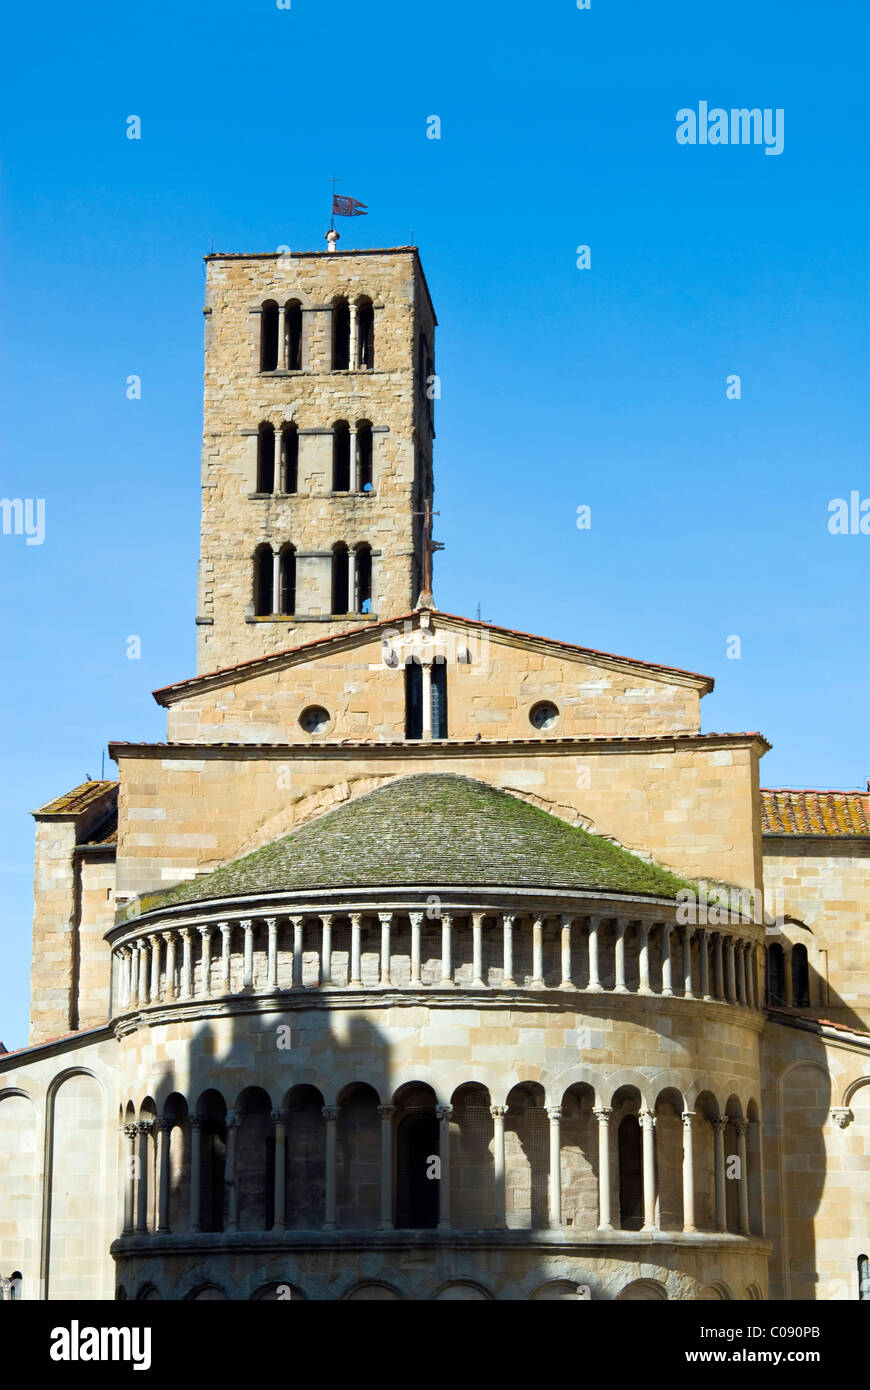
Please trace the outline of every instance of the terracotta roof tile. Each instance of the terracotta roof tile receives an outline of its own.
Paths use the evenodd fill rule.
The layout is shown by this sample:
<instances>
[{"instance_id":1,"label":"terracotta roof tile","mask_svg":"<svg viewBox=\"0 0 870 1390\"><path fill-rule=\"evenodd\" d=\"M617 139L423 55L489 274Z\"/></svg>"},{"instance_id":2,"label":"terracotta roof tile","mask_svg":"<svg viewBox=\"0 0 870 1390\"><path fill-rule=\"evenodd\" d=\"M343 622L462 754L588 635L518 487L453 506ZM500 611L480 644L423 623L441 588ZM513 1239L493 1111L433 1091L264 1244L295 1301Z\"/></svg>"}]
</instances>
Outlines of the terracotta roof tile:
<instances>
[{"instance_id":1,"label":"terracotta roof tile","mask_svg":"<svg viewBox=\"0 0 870 1390\"><path fill-rule=\"evenodd\" d=\"M853 790L778 789L761 789L762 811L762 833L771 835L870 836L870 793Z\"/></svg>"},{"instance_id":2,"label":"terracotta roof tile","mask_svg":"<svg viewBox=\"0 0 870 1390\"><path fill-rule=\"evenodd\" d=\"M37 814L73 815L82 812L107 791L117 786L117 782L112 780L86 781L69 792L38 808Z\"/></svg>"}]
</instances>

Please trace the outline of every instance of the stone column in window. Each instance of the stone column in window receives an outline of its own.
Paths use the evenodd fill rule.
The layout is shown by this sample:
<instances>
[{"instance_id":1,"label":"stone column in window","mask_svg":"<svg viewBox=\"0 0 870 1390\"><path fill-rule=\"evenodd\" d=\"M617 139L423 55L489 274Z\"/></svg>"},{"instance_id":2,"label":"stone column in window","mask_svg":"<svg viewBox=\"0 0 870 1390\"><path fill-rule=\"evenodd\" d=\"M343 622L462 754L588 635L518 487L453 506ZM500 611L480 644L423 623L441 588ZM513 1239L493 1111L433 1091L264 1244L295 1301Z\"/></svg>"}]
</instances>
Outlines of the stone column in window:
<instances>
[{"instance_id":1,"label":"stone column in window","mask_svg":"<svg viewBox=\"0 0 870 1390\"><path fill-rule=\"evenodd\" d=\"M281 576L281 567L280 546L277 545L273 547L272 567L273 565L272 584L272 604L271 611L273 615L278 614L280 610ZM277 435L276 437L276 450L277 448Z\"/></svg>"},{"instance_id":2,"label":"stone column in window","mask_svg":"<svg viewBox=\"0 0 870 1390\"><path fill-rule=\"evenodd\" d=\"M136 1145L137 1135L137 1123L126 1123L123 1127L123 1132L127 1141L126 1166L124 1177L124 1201L123 1234L132 1234L134 1229L135 1189L135 1184L137 1165Z\"/></svg>"},{"instance_id":3,"label":"stone column in window","mask_svg":"<svg viewBox=\"0 0 870 1390\"><path fill-rule=\"evenodd\" d=\"M210 996L211 933L213 928L209 925L199 926L199 930L202 940L200 994L205 997Z\"/></svg>"},{"instance_id":4,"label":"stone column in window","mask_svg":"<svg viewBox=\"0 0 870 1390\"><path fill-rule=\"evenodd\" d=\"M137 1121L138 1150L137 1177L137 1204L136 1233L147 1233L148 1209L148 1138L151 1133L153 1121Z\"/></svg>"},{"instance_id":5,"label":"stone column in window","mask_svg":"<svg viewBox=\"0 0 870 1390\"><path fill-rule=\"evenodd\" d=\"M452 987L454 983L452 972L452 914L448 912L442 912L441 919L441 972L440 987L445 988Z\"/></svg>"},{"instance_id":6,"label":"stone column in window","mask_svg":"<svg viewBox=\"0 0 870 1390\"><path fill-rule=\"evenodd\" d=\"M187 1000L192 994L192 961L191 938L191 928L184 927L179 930L182 940L182 956L181 979L180 997Z\"/></svg>"},{"instance_id":7,"label":"stone column in window","mask_svg":"<svg viewBox=\"0 0 870 1390\"><path fill-rule=\"evenodd\" d=\"M336 1105L322 1107L325 1121L325 1216L323 1230L337 1230L336 1173L337 1144L336 1124L341 1108Z\"/></svg>"},{"instance_id":8,"label":"stone column in window","mask_svg":"<svg viewBox=\"0 0 870 1390\"><path fill-rule=\"evenodd\" d=\"M649 926L644 922L638 922L639 936L639 993L645 995L651 994L649 962Z\"/></svg>"},{"instance_id":9,"label":"stone column in window","mask_svg":"<svg viewBox=\"0 0 870 1390\"><path fill-rule=\"evenodd\" d=\"M735 952L736 944L733 936L728 935L725 941L725 956L727 987L727 1002L736 1003L738 998L736 980Z\"/></svg>"},{"instance_id":10,"label":"stone column in window","mask_svg":"<svg viewBox=\"0 0 870 1390\"><path fill-rule=\"evenodd\" d=\"M683 978L683 992L684 998L694 998L693 987L691 941L694 928L686 924L683 931L682 944Z\"/></svg>"},{"instance_id":11,"label":"stone column in window","mask_svg":"<svg viewBox=\"0 0 870 1390\"><path fill-rule=\"evenodd\" d=\"M177 995L176 980L176 933L172 930L163 934L166 945L165 963L165 998L169 1001L174 1001Z\"/></svg>"},{"instance_id":12,"label":"stone column in window","mask_svg":"<svg viewBox=\"0 0 870 1390\"><path fill-rule=\"evenodd\" d=\"M349 367L353 370L357 368L359 364L358 331L358 307L356 303L350 303L349 308L350 327L349 342Z\"/></svg>"},{"instance_id":13,"label":"stone column in window","mask_svg":"<svg viewBox=\"0 0 870 1390\"><path fill-rule=\"evenodd\" d=\"M332 925L333 917L331 913L322 914L321 969L321 985L326 986L332 986Z\"/></svg>"},{"instance_id":14,"label":"stone column in window","mask_svg":"<svg viewBox=\"0 0 870 1390\"><path fill-rule=\"evenodd\" d=\"M540 914L532 919L532 979L529 987L536 989L544 988L543 969L543 925L544 919Z\"/></svg>"},{"instance_id":15,"label":"stone column in window","mask_svg":"<svg viewBox=\"0 0 870 1390\"><path fill-rule=\"evenodd\" d=\"M725 992L723 958L723 935L720 931L713 934L714 950L714 980L715 998L719 1001L725 1002Z\"/></svg>"},{"instance_id":16,"label":"stone column in window","mask_svg":"<svg viewBox=\"0 0 870 1390\"><path fill-rule=\"evenodd\" d=\"M711 1000L710 987L709 968L708 933L706 928L698 929L699 949L700 977L700 986L702 998L706 1001Z\"/></svg>"},{"instance_id":17,"label":"stone column in window","mask_svg":"<svg viewBox=\"0 0 870 1390\"><path fill-rule=\"evenodd\" d=\"M673 995L672 978L671 937L672 928L670 923L661 923L662 981L662 996L668 997Z\"/></svg>"},{"instance_id":18,"label":"stone column in window","mask_svg":"<svg viewBox=\"0 0 870 1390\"><path fill-rule=\"evenodd\" d=\"M599 973L599 919L593 916L589 918L588 941L588 980L587 989L591 991L598 991L602 988Z\"/></svg>"},{"instance_id":19,"label":"stone column in window","mask_svg":"<svg viewBox=\"0 0 870 1390\"><path fill-rule=\"evenodd\" d=\"M421 661L422 693L422 739L432 739L432 659Z\"/></svg>"},{"instance_id":20,"label":"stone column in window","mask_svg":"<svg viewBox=\"0 0 870 1390\"><path fill-rule=\"evenodd\" d=\"M614 951L615 973L615 992L622 993L628 992L625 980L625 938L629 923L628 918L620 917L615 920L615 942Z\"/></svg>"},{"instance_id":21,"label":"stone column in window","mask_svg":"<svg viewBox=\"0 0 870 1390\"><path fill-rule=\"evenodd\" d=\"M150 939L151 949L151 966L149 995L152 1003L158 1002L160 997L160 967L161 963L160 954L161 937L155 933Z\"/></svg>"},{"instance_id":22,"label":"stone column in window","mask_svg":"<svg viewBox=\"0 0 870 1390\"><path fill-rule=\"evenodd\" d=\"M639 1114L642 1136L642 1168L643 1188L644 1230L656 1230L655 1136L656 1116L653 1110L642 1109Z\"/></svg>"},{"instance_id":23,"label":"stone column in window","mask_svg":"<svg viewBox=\"0 0 870 1390\"><path fill-rule=\"evenodd\" d=\"M608 1230L612 1229L611 1199L610 1139L610 1122L613 1112L609 1107L596 1107L593 1112L598 1124L598 1155L599 1229Z\"/></svg>"},{"instance_id":24,"label":"stone column in window","mask_svg":"<svg viewBox=\"0 0 870 1390\"><path fill-rule=\"evenodd\" d=\"M737 1137L738 1153L738 1172L737 1176L738 1190L738 1229L741 1234L748 1235L750 1230L749 1219L747 1152L747 1124L743 1119L733 1122Z\"/></svg>"},{"instance_id":25,"label":"stone column in window","mask_svg":"<svg viewBox=\"0 0 870 1390\"><path fill-rule=\"evenodd\" d=\"M284 1231L286 1223L286 1131L287 1111L279 1108L271 1111L271 1117L274 1124L275 1155L274 1170L274 1213L273 1230Z\"/></svg>"},{"instance_id":26,"label":"stone column in window","mask_svg":"<svg viewBox=\"0 0 870 1390\"><path fill-rule=\"evenodd\" d=\"M380 1217L379 1230L390 1230L394 1228L392 1216L393 1165L392 1158L392 1119L395 1112L395 1106L387 1104L378 1106L377 1111L381 1120L381 1171L380 1194Z\"/></svg>"},{"instance_id":27,"label":"stone column in window","mask_svg":"<svg viewBox=\"0 0 870 1390\"><path fill-rule=\"evenodd\" d=\"M355 614L359 612L359 606L357 592L357 558L355 549L348 549L348 612Z\"/></svg>"},{"instance_id":28,"label":"stone column in window","mask_svg":"<svg viewBox=\"0 0 870 1390\"><path fill-rule=\"evenodd\" d=\"M146 1005L150 1002L149 983L149 967L150 955L149 944L146 939L139 939L139 1001L142 1006Z\"/></svg>"},{"instance_id":29,"label":"stone column in window","mask_svg":"<svg viewBox=\"0 0 870 1390\"><path fill-rule=\"evenodd\" d=\"M170 1154L171 1132L174 1122L172 1118L163 1115L157 1121L158 1204L157 1231L162 1232L170 1232Z\"/></svg>"},{"instance_id":30,"label":"stone column in window","mask_svg":"<svg viewBox=\"0 0 870 1390\"><path fill-rule=\"evenodd\" d=\"M793 976L792 943L783 939L784 979L784 1002L787 1007L792 1007L794 1002Z\"/></svg>"},{"instance_id":31,"label":"stone column in window","mask_svg":"<svg viewBox=\"0 0 870 1390\"><path fill-rule=\"evenodd\" d=\"M504 1229L506 1225L505 1141L504 1123L506 1111L506 1106L491 1106L490 1111L494 1124L493 1161L495 1213L495 1228Z\"/></svg>"},{"instance_id":32,"label":"stone column in window","mask_svg":"<svg viewBox=\"0 0 870 1390\"><path fill-rule=\"evenodd\" d=\"M745 1007L747 1003L746 982L746 942L738 941L735 948L736 952L736 958L735 965L736 975L737 997L739 1004Z\"/></svg>"},{"instance_id":33,"label":"stone column in window","mask_svg":"<svg viewBox=\"0 0 870 1390\"><path fill-rule=\"evenodd\" d=\"M351 427L349 431L349 492L354 493L359 492L359 472L358 461L357 432L355 427Z\"/></svg>"},{"instance_id":34,"label":"stone column in window","mask_svg":"<svg viewBox=\"0 0 870 1390\"><path fill-rule=\"evenodd\" d=\"M221 937L221 989L223 994L229 994L231 987L231 925L229 921L223 921L218 924Z\"/></svg>"},{"instance_id":35,"label":"stone column in window","mask_svg":"<svg viewBox=\"0 0 870 1390\"><path fill-rule=\"evenodd\" d=\"M410 986L416 987L421 985L421 927L423 916L423 911L409 911L409 917L411 925L411 971Z\"/></svg>"},{"instance_id":36,"label":"stone column in window","mask_svg":"<svg viewBox=\"0 0 870 1390\"><path fill-rule=\"evenodd\" d=\"M475 911L472 915L472 987L479 988L485 988L485 983L483 978L482 951L484 913Z\"/></svg>"},{"instance_id":37,"label":"stone column in window","mask_svg":"<svg viewBox=\"0 0 870 1390\"><path fill-rule=\"evenodd\" d=\"M243 931L244 943L243 989L253 989L253 948L254 944L253 923L250 919L245 919L240 922Z\"/></svg>"},{"instance_id":38,"label":"stone column in window","mask_svg":"<svg viewBox=\"0 0 870 1390\"><path fill-rule=\"evenodd\" d=\"M350 986L357 987L362 986L361 971L361 913L351 913L351 977L349 982Z\"/></svg>"},{"instance_id":39,"label":"stone column in window","mask_svg":"<svg viewBox=\"0 0 870 1390\"><path fill-rule=\"evenodd\" d=\"M303 981L303 933L304 917L298 916L289 919L293 927L293 946L291 988L301 988Z\"/></svg>"},{"instance_id":40,"label":"stone column in window","mask_svg":"<svg viewBox=\"0 0 870 1390\"><path fill-rule=\"evenodd\" d=\"M277 988L277 918L271 917L265 919L267 928L267 988L272 989Z\"/></svg>"},{"instance_id":41,"label":"stone column in window","mask_svg":"<svg viewBox=\"0 0 870 1390\"><path fill-rule=\"evenodd\" d=\"M190 1164L190 1214L189 1225L191 1232L199 1232L201 1228L201 1147L202 1132L204 1117L198 1114L192 1114L190 1118L191 1147Z\"/></svg>"},{"instance_id":42,"label":"stone column in window","mask_svg":"<svg viewBox=\"0 0 870 1390\"><path fill-rule=\"evenodd\" d=\"M683 1136L682 1169L683 1209L683 1231L690 1232L696 1230L694 1204L694 1182L693 1123L695 1111L685 1110L682 1114Z\"/></svg>"},{"instance_id":43,"label":"stone column in window","mask_svg":"<svg viewBox=\"0 0 870 1390\"><path fill-rule=\"evenodd\" d=\"M515 914L506 912L503 916L503 954L504 968L502 986L508 988L515 988L516 984L513 974L513 928L515 920Z\"/></svg>"},{"instance_id":44,"label":"stone column in window","mask_svg":"<svg viewBox=\"0 0 870 1390\"><path fill-rule=\"evenodd\" d=\"M276 370L283 371L286 367L286 337L285 306L279 303L277 313L277 345Z\"/></svg>"},{"instance_id":45,"label":"stone column in window","mask_svg":"<svg viewBox=\"0 0 870 1390\"><path fill-rule=\"evenodd\" d=\"M451 1224L451 1177L450 1154L450 1123L453 1107L448 1104L438 1104L435 1111L439 1122L439 1145L440 1167L439 1198L439 1212L438 1229L449 1229Z\"/></svg>"},{"instance_id":46,"label":"stone column in window","mask_svg":"<svg viewBox=\"0 0 870 1390\"><path fill-rule=\"evenodd\" d=\"M238 1132L241 1122L241 1115L236 1110L228 1110L226 1117L226 1129L227 1137L225 1175L225 1183L228 1200L227 1206L228 1210L227 1231L237 1231L239 1227L239 1199L237 1173L237 1150Z\"/></svg>"},{"instance_id":47,"label":"stone column in window","mask_svg":"<svg viewBox=\"0 0 870 1390\"><path fill-rule=\"evenodd\" d=\"M561 1209L561 1155L560 1124L562 1115L561 1106L547 1107L549 1124L549 1223L552 1230L561 1227L562 1216Z\"/></svg>"},{"instance_id":48,"label":"stone column in window","mask_svg":"<svg viewBox=\"0 0 870 1390\"><path fill-rule=\"evenodd\" d=\"M385 988L390 988L392 983L391 978L391 929L393 917L393 912L379 912L378 915L381 927L380 974L380 987Z\"/></svg>"},{"instance_id":49,"label":"stone column in window","mask_svg":"<svg viewBox=\"0 0 870 1390\"><path fill-rule=\"evenodd\" d=\"M570 914L561 914L561 973L560 988L564 990L571 990L575 988L572 979L572 940L571 935L573 919Z\"/></svg>"},{"instance_id":50,"label":"stone column in window","mask_svg":"<svg viewBox=\"0 0 870 1390\"><path fill-rule=\"evenodd\" d=\"M716 1210L716 1230L721 1231L727 1230L727 1210L726 1203L724 1133L728 1123L728 1117L719 1115L711 1120L714 1132L715 1188Z\"/></svg>"}]
</instances>

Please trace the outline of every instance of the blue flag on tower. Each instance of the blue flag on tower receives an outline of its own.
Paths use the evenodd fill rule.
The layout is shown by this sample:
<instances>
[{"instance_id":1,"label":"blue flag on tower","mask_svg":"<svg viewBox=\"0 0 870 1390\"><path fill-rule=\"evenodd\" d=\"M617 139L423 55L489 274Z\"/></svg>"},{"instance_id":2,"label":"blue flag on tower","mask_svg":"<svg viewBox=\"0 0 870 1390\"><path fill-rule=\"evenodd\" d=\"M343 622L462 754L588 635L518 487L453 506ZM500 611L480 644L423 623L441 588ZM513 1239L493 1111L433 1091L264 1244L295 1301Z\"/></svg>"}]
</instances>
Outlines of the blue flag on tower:
<instances>
[{"instance_id":1,"label":"blue flag on tower","mask_svg":"<svg viewBox=\"0 0 870 1390\"><path fill-rule=\"evenodd\" d=\"M332 210L333 216L337 215L350 217L362 215L367 215L367 206L352 197L334 194Z\"/></svg>"}]
</instances>

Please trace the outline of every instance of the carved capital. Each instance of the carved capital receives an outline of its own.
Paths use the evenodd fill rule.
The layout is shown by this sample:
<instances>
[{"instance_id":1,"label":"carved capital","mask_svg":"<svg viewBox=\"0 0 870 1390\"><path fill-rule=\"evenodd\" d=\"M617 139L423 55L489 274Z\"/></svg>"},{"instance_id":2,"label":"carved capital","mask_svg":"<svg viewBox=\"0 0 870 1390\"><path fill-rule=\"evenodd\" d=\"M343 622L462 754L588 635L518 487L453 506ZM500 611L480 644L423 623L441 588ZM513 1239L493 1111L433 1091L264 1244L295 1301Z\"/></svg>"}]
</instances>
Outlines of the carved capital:
<instances>
[{"instance_id":1,"label":"carved capital","mask_svg":"<svg viewBox=\"0 0 870 1390\"><path fill-rule=\"evenodd\" d=\"M189 1117L189 1120L191 1130L196 1131L201 1130L205 1123L206 1119L205 1115L194 1114Z\"/></svg>"},{"instance_id":2,"label":"carved capital","mask_svg":"<svg viewBox=\"0 0 870 1390\"><path fill-rule=\"evenodd\" d=\"M613 1113L612 1108L606 1107L595 1107L592 1112L599 1124L604 1126L608 1125Z\"/></svg>"},{"instance_id":3,"label":"carved capital","mask_svg":"<svg viewBox=\"0 0 870 1390\"><path fill-rule=\"evenodd\" d=\"M493 1119L504 1119L507 1111L507 1107L502 1105L495 1105L490 1107L490 1113Z\"/></svg>"},{"instance_id":4,"label":"carved capital","mask_svg":"<svg viewBox=\"0 0 870 1390\"><path fill-rule=\"evenodd\" d=\"M684 1128L688 1131L691 1131L696 1112L689 1110L682 1111L681 1117Z\"/></svg>"},{"instance_id":5,"label":"carved capital","mask_svg":"<svg viewBox=\"0 0 870 1390\"><path fill-rule=\"evenodd\" d=\"M168 1133L177 1123L175 1117L163 1114L161 1114L156 1121L157 1129L164 1133Z\"/></svg>"},{"instance_id":6,"label":"carved capital","mask_svg":"<svg viewBox=\"0 0 870 1390\"><path fill-rule=\"evenodd\" d=\"M381 926L391 927L394 919L394 912L382 912L378 911L378 916Z\"/></svg>"},{"instance_id":7,"label":"carved capital","mask_svg":"<svg viewBox=\"0 0 870 1390\"><path fill-rule=\"evenodd\" d=\"M854 1117L853 1113L849 1107L834 1107L831 1111L831 1115L834 1122L839 1128L844 1129L847 1127Z\"/></svg>"},{"instance_id":8,"label":"carved capital","mask_svg":"<svg viewBox=\"0 0 870 1390\"><path fill-rule=\"evenodd\" d=\"M643 1109L639 1111L639 1122L642 1129L650 1132L655 1128L656 1122L656 1115L654 1111L647 1109Z\"/></svg>"},{"instance_id":9,"label":"carved capital","mask_svg":"<svg viewBox=\"0 0 870 1390\"><path fill-rule=\"evenodd\" d=\"M152 1130L154 1122L153 1120L141 1120L136 1123L136 1130L139 1135L149 1135Z\"/></svg>"},{"instance_id":10,"label":"carved capital","mask_svg":"<svg viewBox=\"0 0 870 1390\"><path fill-rule=\"evenodd\" d=\"M554 1106L552 1107L547 1107L547 1114L551 1124L554 1124L560 1122L562 1118L562 1108L559 1106Z\"/></svg>"},{"instance_id":11,"label":"carved capital","mask_svg":"<svg viewBox=\"0 0 870 1390\"><path fill-rule=\"evenodd\" d=\"M733 1126L738 1138L742 1138L746 1136L748 1129L748 1124L744 1119L733 1120Z\"/></svg>"},{"instance_id":12,"label":"carved capital","mask_svg":"<svg viewBox=\"0 0 870 1390\"><path fill-rule=\"evenodd\" d=\"M711 1118L710 1123L716 1133L723 1133L730 1122L729 1117L720 1115Z\"/></svg>"},{"instance_id":13,"label":"carved capital","mask_svg":"<svg viewBox=\"0 0 870 1390\"><path fill-rule=\"evenodd\" d=\"M394 1105L387 1104L377 1106L377 1112L383 1121L390 1120L395 1113L396 1109Z\"/></svg>"},{"instance_id":14,"label":"carved capital","mask_svg":"<svg viewBox=\"0 0 870 1390\"><path fill-rule=\"evenodd\" d=\"M247 936L247 935L253 931L253 924L251 919L244 919L240 921L240 925Z\"/></svg>"},{"instance_id":15,"label":"carved capital","mask_svg":"<svg viewBox=\"0 0 870 1390\"><path fill-rule=\"evenodd\" d=\"M438 1104L435 1108L436 1115L439 1121L449 1121L453 1112L453 1107L449 1104Z\"/></svg>"},{"instance_id":16,"label":"carved capital","mask_svg":"<svg viewBox=\"0 0 870 1390\"><path fill-rule=\"evenodd\" d=\"M284 1109L273 1109L270 1113L270 1117L275 1124L282 1124L286 1123L288 1112Z\"/></svg>"},{"instance_id":17,"label":"carved capital","mask_svg":"<svg viewBox=\"0 0 870 1390\"><path fill-rule=\"evenodd\" d=\"M138 1130L137 1124L134 1122L129 1122L123 1125L123 1131L126 1137L131 1140L134 1140L137 1134Z\"/></svg>"},{"instance_id":18,"label":"carved capital","mask_svg":"<svg viewBox=\"0 0 870 1390\"><path fill-rule=\"evenodd\" d=\"M230 1110L226 1112L225 1122L227 1130L241 1127L242 1116L240 1112L235 1110Z\"/></svg>"},{"instance_id":19,"label":"carved capital","mask_svg":"<svg viewBox=\"0 0 870 1390\"><path fill-rule=\"evenodd\" d=\"M336 1121L340 1113L340 1106L336 1105L331 1105L322 1107L322 1114L327 1123L332 1123Z\"/></svg>"}]
</instances>

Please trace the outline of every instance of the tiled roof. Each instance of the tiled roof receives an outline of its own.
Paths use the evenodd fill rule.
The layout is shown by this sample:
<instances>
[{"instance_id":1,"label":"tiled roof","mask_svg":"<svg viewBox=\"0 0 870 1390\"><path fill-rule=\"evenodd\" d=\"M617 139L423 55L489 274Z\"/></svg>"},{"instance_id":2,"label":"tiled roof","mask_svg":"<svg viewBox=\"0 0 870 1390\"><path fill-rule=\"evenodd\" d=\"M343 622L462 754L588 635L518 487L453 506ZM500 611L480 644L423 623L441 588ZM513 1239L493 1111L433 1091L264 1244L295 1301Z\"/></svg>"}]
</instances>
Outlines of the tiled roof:
<instances>
[{"instance_id":1,"label":"tiled roof","mask_svg":"<svg viewBox=\"0 0 870 1390\"><path fill-rule=\"evenodd\" d=\"M774 788L761 790L762 810L762 833L771 835L870 836L870 793L858 791Z\"/></svg>"},{"instance_id":2,"label":"tiled roof","mask_svg":"<svg viewBox=\"0 0 870 1390\"><path fill-rule=\"evenodd\" d=\"M672 900L687 882L599 836L573 826L515 796L481 782L454 774L414 774L378 788L257 850L196 879L142 897L137 904L141 913L179 904L266 893L324 889L425 885L455 886L484 885L639 894Z\"/></svg>"},{"instance_id":3,"label":"tiled roof","mask_svg":"<svg viewBox=\"0 0 870 1390\"><path fill-rule=\"evenodd\" d=\"M45 815L49 814L66 815L78 814L87 809L90 805L107 791L118 786L116 781L101 780L97 781L86 781L69 792L38 808L36 814Z\"/></svg>"},{"instance_id":4,"label":"tiled roof","mask_svg":"<svg viewBox=\"0 0 870 1390\"><path fill-rule=\"evenodd\" d=\"M110 741L107 747L113 760L119 752L129 754L137 750L163 749L176 752L195 751L199 758L217 750L237 749L243 751L272 750L308 752L316 755L328 752L362 750L378 754L391 751L407 753L410 749L419 754L478 749L489 747L558 748L567 746L622 745L641 745L666 746L673 743L731 746L738 740L758 740L767 750L771 746L759 731L738 732L626 735L526 736L513 738L437 739L410 742L404 739L386 741L350 739L306 741L266 742L215 741L203 742L148 742Z\"/></svg>"}]
</instances>

